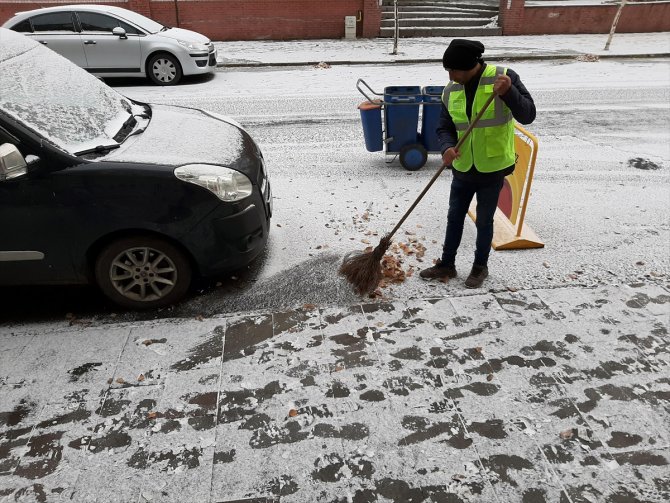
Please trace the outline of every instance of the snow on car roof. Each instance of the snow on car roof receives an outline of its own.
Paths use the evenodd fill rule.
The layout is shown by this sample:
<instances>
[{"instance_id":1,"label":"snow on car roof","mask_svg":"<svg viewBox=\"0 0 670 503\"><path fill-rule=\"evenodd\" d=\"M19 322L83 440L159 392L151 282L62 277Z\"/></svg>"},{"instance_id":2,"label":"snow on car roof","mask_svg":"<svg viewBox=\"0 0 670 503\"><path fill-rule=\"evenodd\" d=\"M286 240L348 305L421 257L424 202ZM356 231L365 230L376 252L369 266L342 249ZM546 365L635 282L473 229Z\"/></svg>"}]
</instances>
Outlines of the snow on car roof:
<instances>
[{"instance_id":1,"label":"snow on car roof","mask_svg":"<svg viewBox=\"0 0 670 503\"><path fill-rule=\"evenodd\" d=\"M117 144L113 137L125 120L130 116L131 102L90 74L56 53L18 33L0 27L0 112L13 117L58 147L72 154L97 146Z\"/></svg>"}]
</instances>

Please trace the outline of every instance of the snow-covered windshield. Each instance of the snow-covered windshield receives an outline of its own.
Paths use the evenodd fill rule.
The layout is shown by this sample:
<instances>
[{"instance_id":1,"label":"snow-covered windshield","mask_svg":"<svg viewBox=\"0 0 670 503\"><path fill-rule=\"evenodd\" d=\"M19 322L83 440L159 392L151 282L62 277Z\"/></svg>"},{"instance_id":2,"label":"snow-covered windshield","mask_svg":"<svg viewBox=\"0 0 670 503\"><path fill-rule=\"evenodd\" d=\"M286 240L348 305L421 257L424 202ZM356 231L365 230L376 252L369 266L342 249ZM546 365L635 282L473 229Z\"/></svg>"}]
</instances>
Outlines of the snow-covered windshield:
<instances>
[{"instance_id":1,"label":"snow-covered windshield","mask_svg":"<svg viewBox=\"0 0 670 503\"><path fill-rule=\"evenodd\" d=\"M124 10L117 13L118 16L123 18L131 23L136 25L148 32L153 34L161 31L164 27L163 25L147 17L135 12L123 9Z\"/></svg>"},{"instance_id":2,"label":"snow-covered windshield","mask_svg":"<svg viewBox=\"0 0 670 503\"><path fill-rule=\"evenodd\" d=\"M131 102L88 73L54 52L19 34L0 28L0 111L16 119L60 148L74 155L97 147L118 146L115 137L132 114Z\"/></svg>"}]
</instances>

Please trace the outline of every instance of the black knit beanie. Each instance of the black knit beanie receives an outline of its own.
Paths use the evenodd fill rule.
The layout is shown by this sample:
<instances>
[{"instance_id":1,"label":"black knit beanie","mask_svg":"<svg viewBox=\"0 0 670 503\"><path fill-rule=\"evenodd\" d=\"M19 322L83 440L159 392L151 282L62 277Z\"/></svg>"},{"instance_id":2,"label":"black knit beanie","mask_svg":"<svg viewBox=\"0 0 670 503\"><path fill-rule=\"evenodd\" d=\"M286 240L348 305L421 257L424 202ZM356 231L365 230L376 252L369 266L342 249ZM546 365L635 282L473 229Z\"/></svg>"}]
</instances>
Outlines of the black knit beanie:
<instances>
[{"instance_id":1,"label":"black knit beanie","mask_svg":"<svg viewBox=\"0 0 670 503\"><path fill-rule=\"evenodd\" d=\"M453 39L444 53L443 58L443 65L445 69L458 70L470 70L475 67L477 63L482 61L482 55L485 50L484 45L478 41L462 39Z\"/></svg>"}]
</instances>

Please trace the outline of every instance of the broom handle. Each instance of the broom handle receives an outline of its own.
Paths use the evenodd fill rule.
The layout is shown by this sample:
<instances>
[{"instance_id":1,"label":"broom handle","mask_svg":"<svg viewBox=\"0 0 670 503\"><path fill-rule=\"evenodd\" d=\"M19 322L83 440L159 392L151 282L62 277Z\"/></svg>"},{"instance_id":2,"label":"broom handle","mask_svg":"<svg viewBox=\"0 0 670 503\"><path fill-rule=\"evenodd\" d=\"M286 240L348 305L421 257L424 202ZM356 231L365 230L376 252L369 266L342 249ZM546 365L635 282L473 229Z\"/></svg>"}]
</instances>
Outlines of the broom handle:
<instances>
[{"instance_id":1,"label":"broom handle","mask_svg":"<svg viewBox=\"0 0 670 503\"><path fill-rule=\"evenodd\" d=\"M397 231L412 212L428 191L447 166L443 164L439 170L435 174L409 209L393 229L386 237L390 239ZM471 132L495 98L495 94L493 92L482 108L471 123L454 148L458 150L470 134Z\"/></svg>"}]
</instances>

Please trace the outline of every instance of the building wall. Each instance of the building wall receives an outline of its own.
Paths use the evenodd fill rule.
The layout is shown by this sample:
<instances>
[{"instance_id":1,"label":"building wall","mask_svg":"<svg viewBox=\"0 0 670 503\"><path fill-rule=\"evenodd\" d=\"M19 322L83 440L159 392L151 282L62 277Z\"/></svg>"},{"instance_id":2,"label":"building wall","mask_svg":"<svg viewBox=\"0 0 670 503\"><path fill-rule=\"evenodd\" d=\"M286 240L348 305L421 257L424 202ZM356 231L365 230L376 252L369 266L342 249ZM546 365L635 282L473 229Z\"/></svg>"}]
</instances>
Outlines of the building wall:
<instances>
[{"instance_id":1,"label":"building wall","mask_svg":"<svg viewBox=\"0 0 670 503\"><path fill-rule=\"evenodd\" d=\"M114 5L130 9L169 25L197 31L216 41L229 40L252 40L265 39L272 40L293 39L344 38L344 16L357 16L357 36L365 38L376 37L379 33L381 14L378 0L171 0L120 0L100 1L80 0L12 1L0 0L0 25L16 12L44 7L77 3L90 3Z\"/></svg>"},{"instance_id":2,"label":"building wall","mask_svg":"<svg viewBox=\"0 0 670 503\"><path fill-rule=\"evenodd\" d=\"M525 0L500 0L500 11L499 22L504 35L562 34L569 33L609 33L614 18L618 9L618 5L545 6L537 7L525 7ZM670 2L655 2L651 3L627 3L622 12L616 28L616 32L655 32L670 31Z\"/></svg>"}]
</instances>

